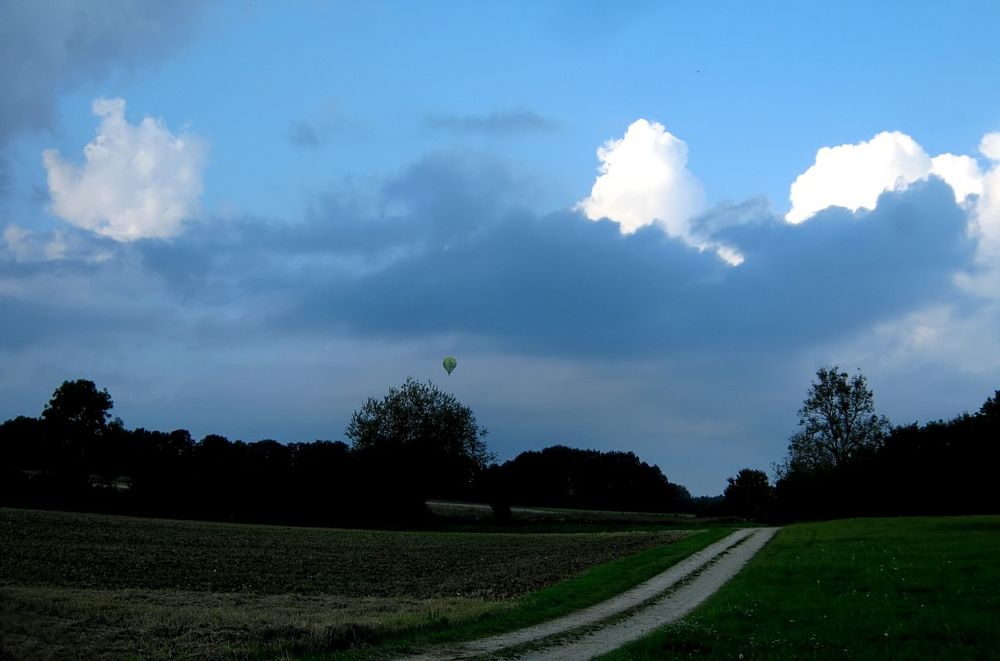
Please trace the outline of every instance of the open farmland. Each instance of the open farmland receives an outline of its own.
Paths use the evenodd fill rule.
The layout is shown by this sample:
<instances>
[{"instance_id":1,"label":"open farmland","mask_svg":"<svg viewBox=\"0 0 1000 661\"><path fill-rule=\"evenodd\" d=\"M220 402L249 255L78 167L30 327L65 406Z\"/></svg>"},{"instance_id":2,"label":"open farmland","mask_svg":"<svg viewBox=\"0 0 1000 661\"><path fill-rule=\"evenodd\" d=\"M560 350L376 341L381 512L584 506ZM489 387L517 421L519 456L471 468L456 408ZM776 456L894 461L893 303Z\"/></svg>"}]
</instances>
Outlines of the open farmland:
<instances>
[{"instance_id":1,"label":"open farmland","mask_svg":"<svg viewBox=\"0 0 1000 661\"><path fill-rule=\"evenodd\" d=\"M576 524L582 525L593 524L612 528L618 525L633 527L645 524L662 525L673 527L704 527L706 521L691 514L573 509L550 507L512 506L510 519L524 527L536 523L569 525ZM493 511L489 505L472 503L461 503L445 501L427 501L428 508L435 515L444 519L483 522L490 523L495 519Z\"/></svg>"},{"instance_id":2,"label":"open farmland","mask_svg":"<svg viewBox=\"0 0 1000 661\"><path fill-rule=\"evenodd\" d=\"M601 658L617 660L674 658L749 659L859 658L958 659L995 658L1000 645L1000 563L1000 516L858 519L786 526L748 566L691 616L647 638Z\"/></svg>"},{"instance_id":3,"label":"open farmland","mask_svg":"<svg viewBox=\"0 0 1000 661\"><path fill-rule=\"evenodd\" d=\"M391 633L444 622L457 622L510 609L511 600L602 563L676 541L686 534L673 531L565 534L444 533L366 531L254 526L4 509L0 511L0 538L3 653L18 658L119 658L133 654L149 658L187 655L208 658L314 652L343 648Z\"/></svg>"}]
</instances>

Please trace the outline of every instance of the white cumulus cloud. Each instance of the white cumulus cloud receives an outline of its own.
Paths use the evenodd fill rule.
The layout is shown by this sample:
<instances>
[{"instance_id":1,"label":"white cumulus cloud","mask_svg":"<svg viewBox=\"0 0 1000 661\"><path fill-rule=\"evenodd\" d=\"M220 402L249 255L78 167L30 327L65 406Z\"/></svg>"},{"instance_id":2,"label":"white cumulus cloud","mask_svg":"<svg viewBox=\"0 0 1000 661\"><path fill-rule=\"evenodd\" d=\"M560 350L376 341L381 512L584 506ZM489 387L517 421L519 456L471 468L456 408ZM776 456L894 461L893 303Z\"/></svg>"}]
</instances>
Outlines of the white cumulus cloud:
<instances>
[{"instance_id":1,"label":"white cumulus cloud","mask_svg":"<svg viewBox=\"0 0 1000 661\"><path fill-rule=\"evenodd\" d=\"M688 151L686 143L667 131L662 124L641 118L631 124L622 138L608 141L598 148L599 174L593 185L590 195L574 206L592 220L607 218L618 223L623 233L631 233L645 226L657 224L669 235L700 249L714 248L721 258L733 265L743 262L742 256L731 248L716 245L704 237L697 236L692 227L692 219L706 209L705 193L700 181L687 169Z\"/></svg>"},{"instance_id":2,"label":"white cumulus cloud","mask_svg":"<svg viewBox=\"0 0 1000 661\"><path fill-rule=\"evenodd\" d=\"M942 154L932 158L912 137L897 131L880 133L867 141L818 149L813 165L795 179L790 191L791 210L785 215L789 223L798 223L831 206L843 207L854 211L874 208L879 195L886 191L901 189L916 181L925 179L932 174L941 178L953 188L957 203L963 203L969 195L980 195L982 191L982 173L976 160L972 157L949 154Z\"/></svg>"},{"instance_id":3,"label":"white cumulus cloud","mask_svg":"<svg viewBox=\"0 0 1000 661\"><path fill-rule=\"evenodd\" d=\"M957 274L957 281L967 289L986 297L1000 298L1000 132L987 133L978 145L981 158L947 153L932 157L911 137L900 132L881 132L868 141L819 149L815 163L795 180L791 187L792 208L785 217L788 222L797 223L807 220L817 212L833 205L853 210L874 208L879 195L888 190L900 190L931 175L938 176L952 187L957 202L969 211L969 233L977 240L976 269Z\"/></svg>"},{"instance_id":4,"label":"white cumulus cloud","mask_svg":"<svg viewBox=\"0 0 1000 661\"><path fill-rule=\"evenodd\" d=\"M608 218L620 224L623 233L631 233L642 227L659 221L672 236L683 236L687 233L690 219L705 208L705 196L700 182L687 168L688 149L685 143L667 131L662 124L639 119L629 126L623 138L606 142L596 150L601 165L590 195L576 205L591 219Z\"/></svg>"},{"instance_id":5,"label":"white cumulus cloud","mask_svg":"<svg viewBox=\"0 0 1000 661\"><path fill-rule=\"evenodd\" d=\"M42 154L52 201L51 209L54 214L72 224L120 241L129 241L145 238L167 238L179 234L184 221L193 215L202 190L202 172L206 149L201 140L191 135L175 135L160 121L146 116L138 125L129 124L124 115L125 100L101 98L93 101L93 113L101 119L96 136L84 149L85 164L81 167L63 160L57 150L47 149Z\"/></svg>"},{"instance_id":6,"label":"white cumulus cloud","mask_svg":"<svg viewBox=\"0 0 1000 661\"><path fill-rule=\"evenodd\" d=\"M984 136L981 141L979 148L980 152L986 157L994 161L1000 161L1000 132L992 132Z\"/></svg>"},{"instance_id":7,"label":"white cumulus cloud","mask_svg":"<svg viewBox=\"0 0 1000 661\"><path fill-rule=\"evenodd\" d=\"M981 154L992 162L982 178L980 197L976 205L974 217L975 229L980 238L979 253L980 260L1000 274L1000 131L984 135L979 147Z\"/></svg>"},{"instance_id":8,"label":"white cumulus cloud","mask_svg":"<svg viewBox=\"0 0 1000 661\"><path fill-rule=\"evenodd\" d=\"M970 156L946 153L932 158L932 167L930 173L939 177L949 184L954 192L957 203L961 204L971 195L982 196L983 174L977 160Z\"/></svg>"}]
</instances>

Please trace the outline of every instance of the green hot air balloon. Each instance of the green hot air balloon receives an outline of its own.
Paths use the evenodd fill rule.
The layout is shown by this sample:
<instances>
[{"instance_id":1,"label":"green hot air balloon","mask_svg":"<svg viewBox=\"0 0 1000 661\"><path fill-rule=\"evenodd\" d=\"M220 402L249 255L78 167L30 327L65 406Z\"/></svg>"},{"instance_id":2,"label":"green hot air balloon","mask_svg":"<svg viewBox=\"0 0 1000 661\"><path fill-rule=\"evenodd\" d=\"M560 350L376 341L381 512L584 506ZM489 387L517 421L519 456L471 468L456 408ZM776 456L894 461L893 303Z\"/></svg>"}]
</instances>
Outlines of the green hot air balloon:
<instances>
[{"instance_id":1,"label":"green hot air balloon","mask_svg":"<svg viewBox=\"0 0 1000 661\"><path fill-rule=\"evenodd\" d=\"M453 357L449 356L444 358L443 362L443 366L447 373L450 375L457 365L457 360Z\"/></svg>"}]
</instances>

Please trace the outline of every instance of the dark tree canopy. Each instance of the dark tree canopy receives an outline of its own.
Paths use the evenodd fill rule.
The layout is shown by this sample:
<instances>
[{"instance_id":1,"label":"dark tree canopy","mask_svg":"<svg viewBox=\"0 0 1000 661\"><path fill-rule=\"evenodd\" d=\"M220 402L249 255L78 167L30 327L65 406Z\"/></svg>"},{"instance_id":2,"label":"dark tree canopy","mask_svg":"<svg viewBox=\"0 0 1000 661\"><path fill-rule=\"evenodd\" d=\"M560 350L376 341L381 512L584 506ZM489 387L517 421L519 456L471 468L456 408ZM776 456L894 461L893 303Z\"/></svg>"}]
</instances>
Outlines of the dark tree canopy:
<instances>
[{"instance_id":1,"label":"dark tree canopy","mask_svg":"<svg viewBox=\"0 0 1000 661\"><path fill-rule=\"evenodd\" d=\"M689 505L690 495L684 487L670 483L659 467L642 462L633 452L584 450L557 445L538 451L526 451L494 470L496 483L506 492L502 496L513 504L620 510L671 512L678 511Z\"/></svg>"},{"instance_id":2,"label":"dark tree canopy","mask_svg":"<svg viewBox=\"0 0 1000 661\"><path fill-rule=\"evenodd\" d=\"M753 519L762 519L768 516L772 507L773 493L767 474L760 470L744 468L734 477L728 478L728 484L724 493L725 508L731 513L744 518Z\"/></svg>"},{"instance_id":3,"label":"dark tree canopy","mask_svg":"<svg viewBox=\"0 0 1000 661\"><path fill-rule=\"evenodd\" d=\"M980 409L979 415L988 418L1000 419L1000 390L996 390L994 395L986 400Z\"/></svg>"},{"instance_id":4,"label":"dark tree canopy","mask_svg":"<svg viewBox=\"0 0 1000 661\"><path fill-rule=\"evenodd\" d=\"M472 412L452 396L411 379L382 398L371 398L354 414L347 432L355 447L339 442L285 443L269 440L248 443L210 434L198 442L184 428L168 432L126 428L122 420L110 419L111 396L87 380L65 381L57 390L39 418L20 417L0 423L0 505L286 524L363 525L427 521L427 497L490 502L500 516L513 504L642 511L688 511L708 516L736 514L748 518L783 521L861 516L1000 513L1000 490L996 489L996 466L1000 464L1000 390L989 396L975 414L964 413L951 420L899 426L886 433L887 420L875 414L872 393L861 373L853 377L834 367L819 370L800 411L800 425L773 490L763 472L746 468L730 479L724 495L694 498L682 486L669 482L661 470L626 451L601 452L558 446L523 453L500 466L487 466L491 458Z\"/></svg>"},{"instance_id":5,"label":"dark tree canopy","mask_svg":"<svg viewBox=\"0 0 1000 661\"><path fill-rule=\"evenodd\" d=\"M418 497L454 495L471 484L472 478L485 468L493 458L484 441L488 430L478 425L472 409L463 405L452 395L441 391L432 382L422 383L409 377L400 388L391 388L382 399L372 397L352 416L345 433L352 442L355 452L384 467L386 480L385 488L409 492Z\"/></svg>"},{"instance_id":6,"label":"dark tree canopy","mask_svg":"<svg viewBox=\"0 0 1000 661\"><path fill-rule=\"evenodd\" d=\"M852 377L836 366L820 368L799 411L799 431L791 437L788 456L781 472L797 471L812 472L840 468L861 452L878 450L890 428L886 418L875 413L873 394L869 388L865 377L859 372Z\"/></svg>"},{"instance_id":7,"label":"dark tree canopy","mask_svg":"<svg viewBox=\"0 0 1000 661\"><path fill-rule=\"evenodd\" d=\"M98 391L96 385L90 380L79 379L74 381L66 381L56 389L51 399L41 414L46 422L73 429L76 433L84 435L96 435L106 428L113 402L107 390Z\"/></svg>"}]
</instances>

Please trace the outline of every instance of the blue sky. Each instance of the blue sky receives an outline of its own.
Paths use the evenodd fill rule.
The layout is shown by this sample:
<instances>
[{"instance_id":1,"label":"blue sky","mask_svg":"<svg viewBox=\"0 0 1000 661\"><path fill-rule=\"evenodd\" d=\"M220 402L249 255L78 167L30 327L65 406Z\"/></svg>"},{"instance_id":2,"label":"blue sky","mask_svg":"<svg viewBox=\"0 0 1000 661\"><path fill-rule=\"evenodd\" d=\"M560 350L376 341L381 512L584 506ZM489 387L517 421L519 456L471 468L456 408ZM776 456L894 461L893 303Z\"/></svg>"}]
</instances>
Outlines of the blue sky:
<instances>
[{"instance_id":1,"label":"blue sky","mask_svg":"<svg viewBox=\"0 0 1000 661\"><path fill-rule=\"evenodd\" d=\"M579 3L72 2L12 0L0 9L0 348L0 418L37 414L61 380L88 377L109 390L126 425L289 441L339 438L353 409L409 376L434 380L474 408L500 458L554 443L635 451L696 494L716 493L744 466L767 469L782 456L815 369L833 362L868 375L880 410L898 424L974 411L1000 384L1000 98L996 3ZM448 353L460 361L450 378L439 365Z\"/></svg>"}]
</instances>

